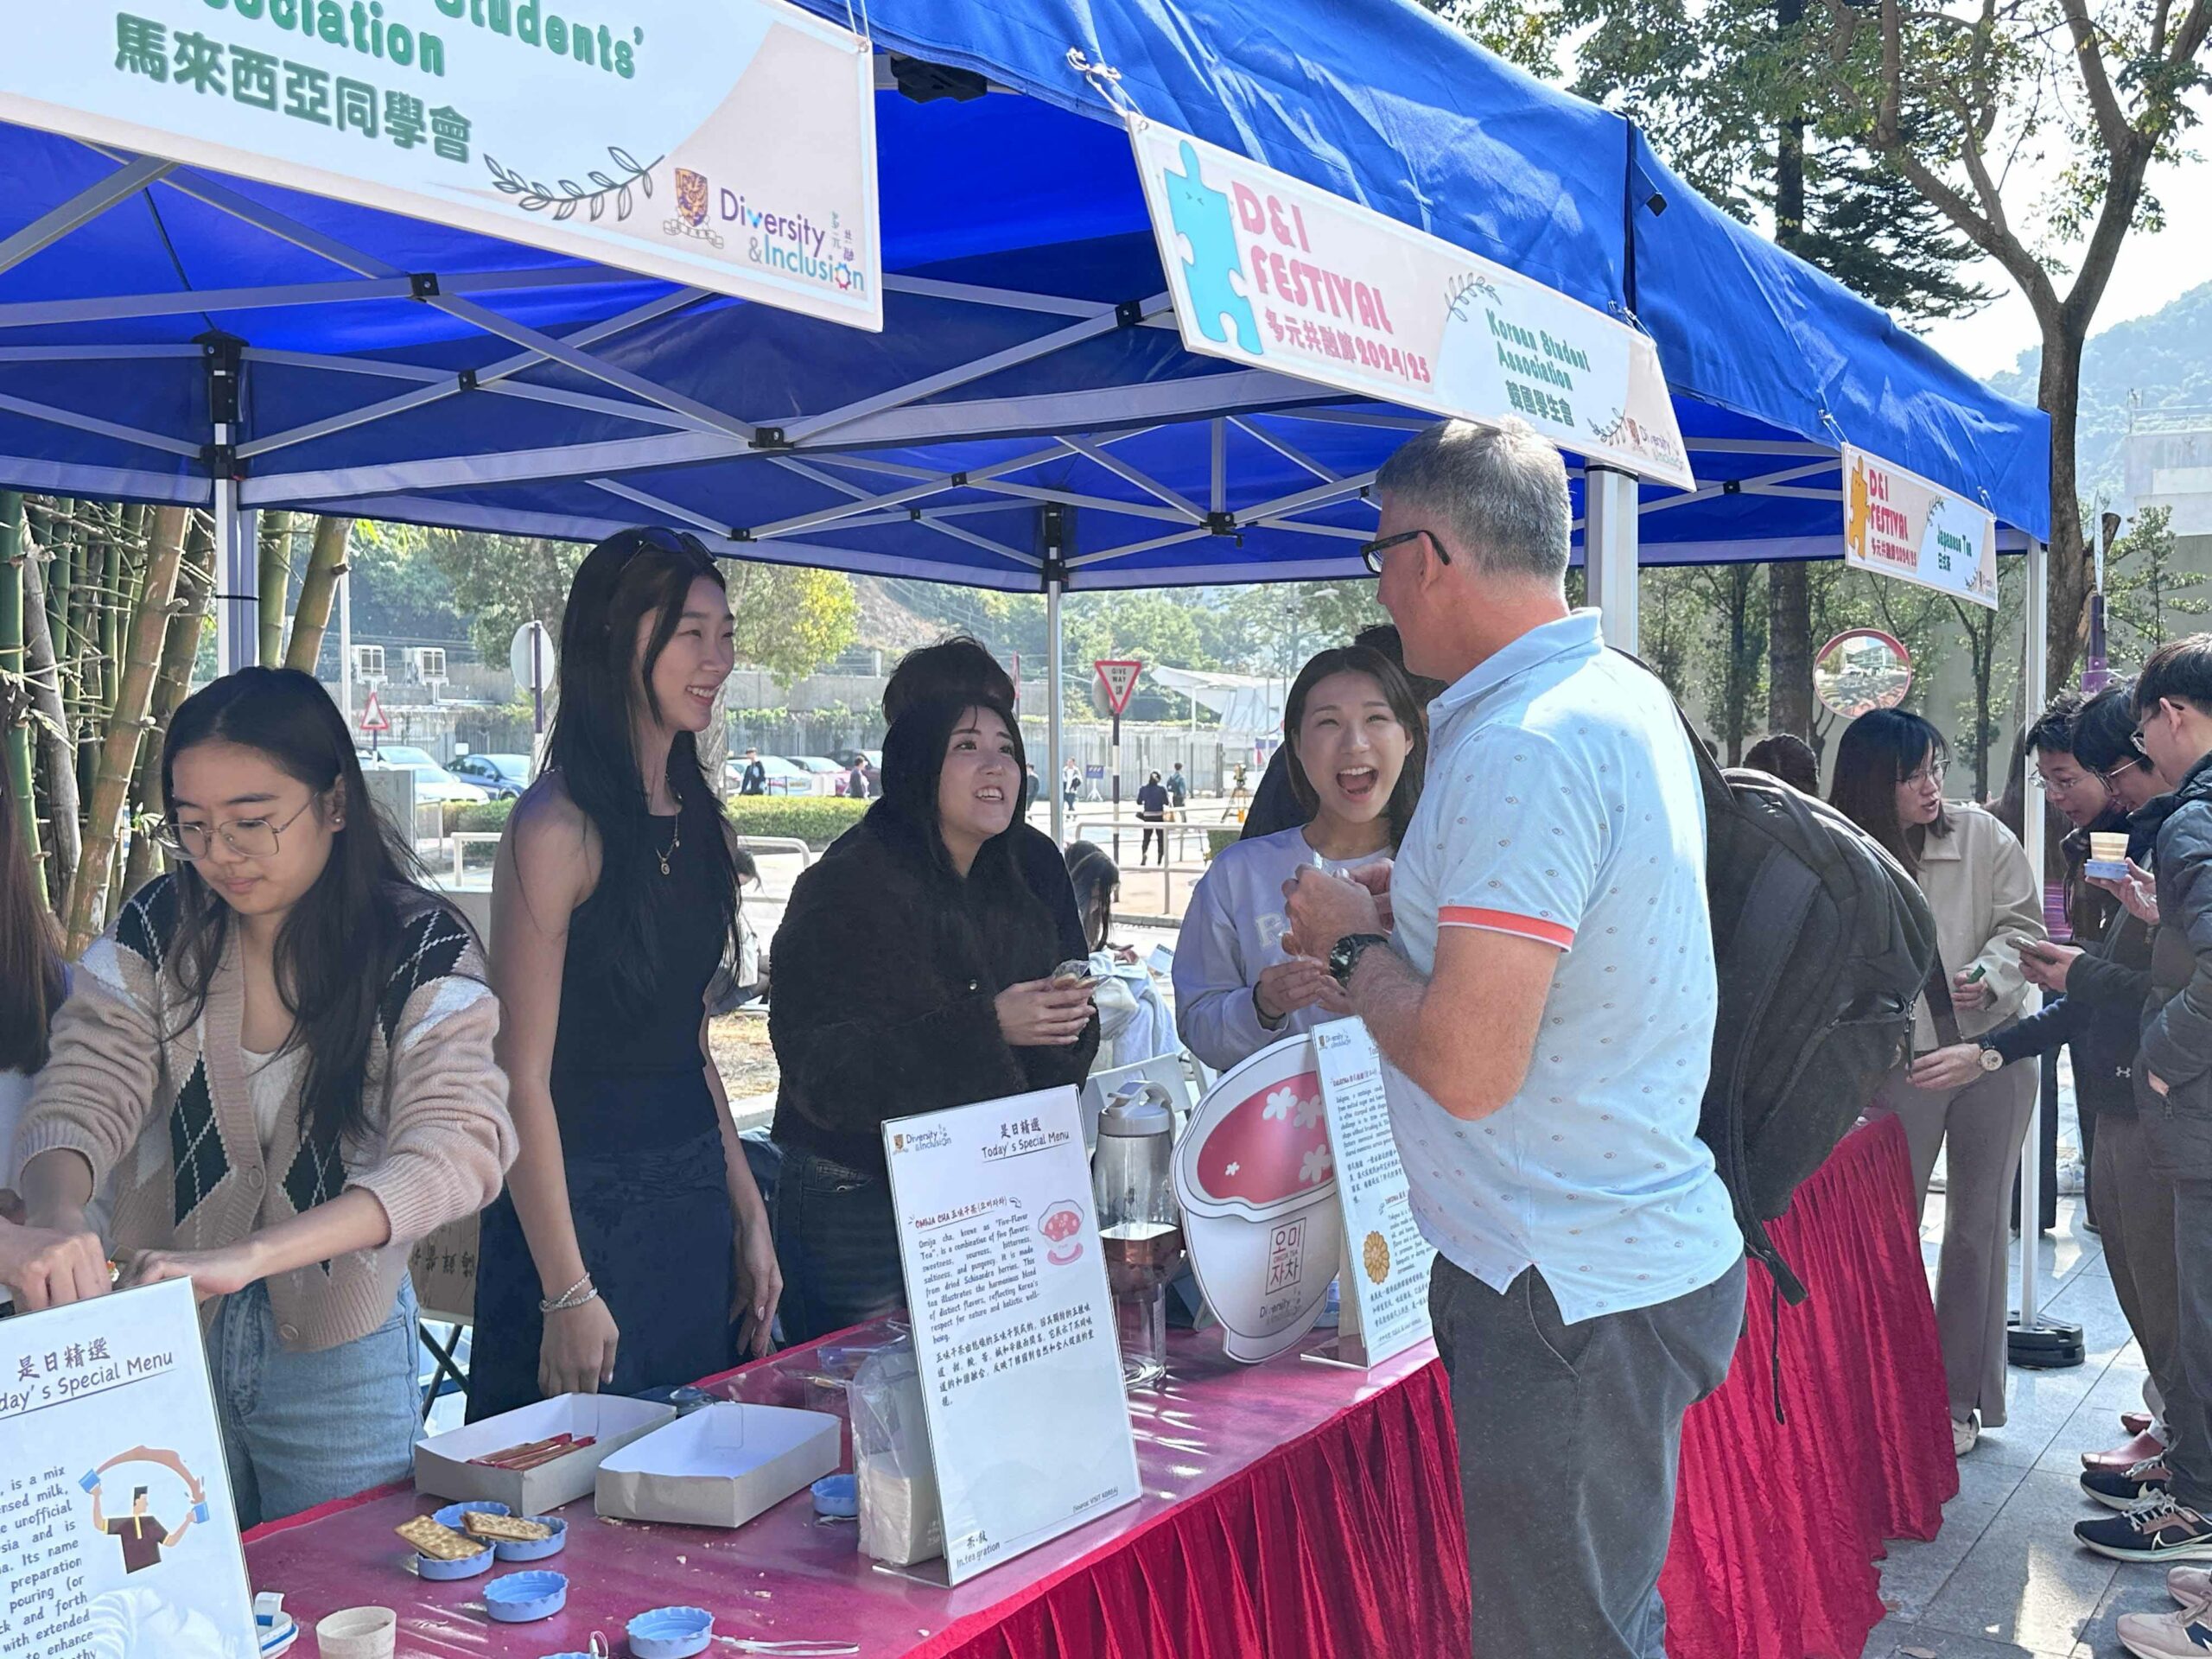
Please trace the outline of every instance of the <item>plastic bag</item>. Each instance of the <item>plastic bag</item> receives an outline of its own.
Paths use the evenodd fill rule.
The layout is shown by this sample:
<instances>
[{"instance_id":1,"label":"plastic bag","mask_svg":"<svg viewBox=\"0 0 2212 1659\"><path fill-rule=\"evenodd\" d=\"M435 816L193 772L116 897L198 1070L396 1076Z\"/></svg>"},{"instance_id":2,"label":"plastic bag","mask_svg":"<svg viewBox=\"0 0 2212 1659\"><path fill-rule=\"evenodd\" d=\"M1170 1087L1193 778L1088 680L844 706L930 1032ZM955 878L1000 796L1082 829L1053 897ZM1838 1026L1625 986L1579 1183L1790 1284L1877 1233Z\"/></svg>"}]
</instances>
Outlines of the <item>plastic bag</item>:
<instances>
[{"instance_id":1,"label":"plastic bag","mask_svg":"<svg viewBox=\"0 0 2212 1659\"><path fill-rule=\"evenodd\" d=\"M910 1338L875 1351L861 1363L849 1389L853 1445L858 1483L860 1549L872 1558L901 1567L934 1559L944 1553L941 1504L925 1416L922 1388L915 1354Z\"/></svg>"}]
</instances>

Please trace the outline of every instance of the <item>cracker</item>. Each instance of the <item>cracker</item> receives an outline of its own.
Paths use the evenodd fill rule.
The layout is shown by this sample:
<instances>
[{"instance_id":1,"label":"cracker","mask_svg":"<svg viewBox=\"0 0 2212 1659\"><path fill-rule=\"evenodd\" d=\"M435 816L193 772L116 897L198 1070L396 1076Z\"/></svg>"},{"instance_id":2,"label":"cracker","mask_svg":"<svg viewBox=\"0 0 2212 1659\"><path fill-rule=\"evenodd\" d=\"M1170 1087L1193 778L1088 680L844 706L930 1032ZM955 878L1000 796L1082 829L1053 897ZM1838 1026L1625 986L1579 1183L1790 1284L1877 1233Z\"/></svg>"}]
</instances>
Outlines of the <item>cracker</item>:
<instances>
[{"instance_id":1,"label":"cracker","mask_svg":"<svg viewBox=\"0 0 2212 1659\"><path fill-rule=\"evenodd\" d=\"M393 1529L408 1541L423 1555L439 1560L461 1560L480 1554L486 1546L439 1523L432 1516L416 1516Z\"/></svg>"},{"instance_id":2,"label":"cracker","mask_svg":"<svg viewBox=\"0 0 2212 1659\"><path fill-rule=\"evenodd\" d=\"M472 1510L464 1514L463 1523L469 1535L474 1538L499 1541L542 1541L552 1536L552 1529L544 1522L518 1517Z\"/></svg>"}]
</instances>

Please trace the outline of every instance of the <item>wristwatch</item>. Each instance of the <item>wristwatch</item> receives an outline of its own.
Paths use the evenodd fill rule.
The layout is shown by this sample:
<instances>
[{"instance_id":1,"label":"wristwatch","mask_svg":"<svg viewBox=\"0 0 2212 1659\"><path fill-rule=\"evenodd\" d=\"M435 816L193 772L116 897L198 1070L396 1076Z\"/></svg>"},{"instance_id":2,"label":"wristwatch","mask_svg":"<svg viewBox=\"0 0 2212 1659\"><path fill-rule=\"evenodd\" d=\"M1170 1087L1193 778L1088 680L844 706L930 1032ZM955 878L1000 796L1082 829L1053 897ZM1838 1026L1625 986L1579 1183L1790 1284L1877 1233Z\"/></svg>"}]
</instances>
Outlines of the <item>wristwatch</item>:
<instances>
[{"instance_id":1,"label":"wristwatch","mask_svg":"<svg viewBox=\"0 0 2212 1659\"><path fill-rule=\"evenodd\" d=\"M1360 957L1369 948L1389 944L1386 935L1370 933L1358 933L1346 936L1337 942L1327 958L1327 969L1331 976L1340 986L1348 989Z\"/></svg>"},{"instance_id":2,"label":"wristwatch","mask_svg":"<svg viewBox=\"0 0 2212 1659\"><path fill-rule=\"evenodd\" d=\"M1978 1039L1977 1045L1980 1051L1980 1067L1985 1072L1994 1072L2001 1069L2007 1063L1988 1038Z\"/></svg>"}]
</instances>

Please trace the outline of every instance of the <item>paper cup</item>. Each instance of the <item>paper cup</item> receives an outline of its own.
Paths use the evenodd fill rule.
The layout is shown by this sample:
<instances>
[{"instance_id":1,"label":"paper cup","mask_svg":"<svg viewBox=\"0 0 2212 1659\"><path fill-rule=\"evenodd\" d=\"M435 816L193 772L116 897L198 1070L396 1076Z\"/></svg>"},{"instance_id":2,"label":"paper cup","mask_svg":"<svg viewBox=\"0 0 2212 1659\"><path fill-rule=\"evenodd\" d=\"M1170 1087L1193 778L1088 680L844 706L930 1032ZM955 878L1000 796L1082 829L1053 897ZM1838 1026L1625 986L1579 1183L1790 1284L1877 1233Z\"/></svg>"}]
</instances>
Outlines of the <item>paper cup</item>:
<instances>
[{"instance_id":1,"label":"paper cup","mask_svg":"<svg viewBox=\"0 0 2212 1659\"><path fill-rule=\"evenodd\" d=\"M2091 858L2101 863L2124 863L2127 855L2127 835L2124 832L2092 832L2089 837Z\"/></svg>"},{"instance_id":2,"label":"paper cup","mask_svg":"<svg viewBox=\"0 0 2212 1659\"><path fill-rule=\"evenodd\" d=\"M321 1619L316 1626L316 1637L322 1659L392 1659L396 1648L397 1618L392 1610L380 1607L360 1607L337 1611Z\"/></svg>"}]
</instances>

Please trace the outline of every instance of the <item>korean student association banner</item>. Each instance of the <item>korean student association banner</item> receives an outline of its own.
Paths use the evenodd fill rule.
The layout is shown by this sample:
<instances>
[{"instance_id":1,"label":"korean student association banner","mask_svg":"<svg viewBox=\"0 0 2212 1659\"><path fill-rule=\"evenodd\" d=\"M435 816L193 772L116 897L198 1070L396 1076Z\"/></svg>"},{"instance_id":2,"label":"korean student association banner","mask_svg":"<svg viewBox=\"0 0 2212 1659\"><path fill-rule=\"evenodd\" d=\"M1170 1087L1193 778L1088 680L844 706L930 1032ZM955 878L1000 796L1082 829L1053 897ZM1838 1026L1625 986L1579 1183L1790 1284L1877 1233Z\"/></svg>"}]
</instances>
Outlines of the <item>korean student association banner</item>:
<instances>
[{"instance_id":1,"label":"korean student association banner","mask_svg":"<svg viewBox=\"0 0 2212 1659\"><path fill-rule=\"evenodd\" d=\"M1486 423L1516 415L1558 444L1590 460L1688 490L1695 484L1653 343L1628 324L1438 238L1220 148L1137 117L1129 124L1139 169L1185 348L1399 404Z\"/></svg>"},{"instance_id":2,"label":"korean student association banner","mask_svg":"<svg viewBox=\"0 0 2212 1659\"><path fill-rule=\"evenodd\" d=\"M1845 486L1845 561L1851 566L1905 580L1993 609L1998 606L1995 518L1992 511L1928 480L1847 443L1840 453Z\"/></svg>"},{"instance_id":3,"label":"korean student association banner","mask_svg":"<svg viewBox=\"0 0 2212 1659\"><path fill-rule=\"evenodd\" d=\"M867 328L882 326L871 50L864 39L781 0L40 0L11 10L9 49L0 54L0 119L438 222Z\"/></svg>"}]
</instances>

